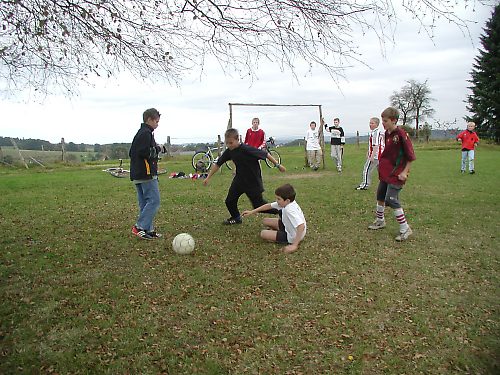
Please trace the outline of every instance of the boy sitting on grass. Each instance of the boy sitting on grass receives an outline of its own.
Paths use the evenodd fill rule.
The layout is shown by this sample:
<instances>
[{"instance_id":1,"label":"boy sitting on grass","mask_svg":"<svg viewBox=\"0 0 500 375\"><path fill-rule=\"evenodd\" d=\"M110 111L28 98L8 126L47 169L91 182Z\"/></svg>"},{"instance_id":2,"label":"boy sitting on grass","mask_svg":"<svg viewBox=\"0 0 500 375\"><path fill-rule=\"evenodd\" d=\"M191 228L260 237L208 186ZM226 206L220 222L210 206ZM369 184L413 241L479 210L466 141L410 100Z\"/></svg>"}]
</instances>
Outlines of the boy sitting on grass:
<instances>
[{"instance_id":1,"label":"boy sitting on grass","mask_svg":"<svg viewBox=\"0 0 500 375\"><path fill-rule=\"evenodd\" d=\"M271 203L267 203L250 211L244 211L241 216L248 216L259 212L263 212L272 209L278 209L280 218L263 218L263 224L270 228L261 231L260 235L264 240L286 244L282 250L286 253L291 253L297 250L306 233L307 226L305 218L301 209L295 200L296 193L293 187L289 183L279 187L275 190L276 202Z\"/></svg>"}]
</instances>

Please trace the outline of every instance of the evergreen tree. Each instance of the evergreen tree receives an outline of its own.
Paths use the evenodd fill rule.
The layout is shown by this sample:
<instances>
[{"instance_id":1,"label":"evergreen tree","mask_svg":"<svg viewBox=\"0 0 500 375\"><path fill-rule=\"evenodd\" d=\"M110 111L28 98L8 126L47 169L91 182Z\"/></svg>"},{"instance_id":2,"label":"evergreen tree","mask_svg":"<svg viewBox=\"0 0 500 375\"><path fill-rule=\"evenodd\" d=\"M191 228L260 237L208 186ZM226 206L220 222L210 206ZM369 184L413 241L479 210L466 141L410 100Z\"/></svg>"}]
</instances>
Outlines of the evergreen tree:
<instances>
[{"instance_id":1,"label":"evergreen tree","mask_svg":"<svg viewBox=\"0 0 500 375\"><path fill-rule=\"evenodd\" d=\"M491 18L487 23L483 34L480 39L483 49L479 49L479 55L475 60L469 81L473 86L469 87L472 91L472 95L468 95L468 103L467 110L474 114L470 117L466 117L466 121L474 121L476 124L476 130L481 137L492 138L495 142L500 143L500 42L500 4L495 7Z\"/></svg>"}]
</instances>

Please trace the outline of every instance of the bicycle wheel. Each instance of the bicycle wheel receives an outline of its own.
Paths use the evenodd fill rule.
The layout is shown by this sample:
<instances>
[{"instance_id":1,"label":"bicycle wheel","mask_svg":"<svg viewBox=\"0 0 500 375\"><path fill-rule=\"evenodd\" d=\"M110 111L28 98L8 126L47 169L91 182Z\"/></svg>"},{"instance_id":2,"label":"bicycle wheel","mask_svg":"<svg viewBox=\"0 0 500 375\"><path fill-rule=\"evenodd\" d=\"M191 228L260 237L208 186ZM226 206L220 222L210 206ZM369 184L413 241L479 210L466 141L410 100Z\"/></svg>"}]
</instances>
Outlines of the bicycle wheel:
<instances>
[{"instance_id":1,"label":"bicycle wheel","mask_svg":"<svg viewBox=\"0 0 500 375\"><path fill-rule=\"evenodd\" d=\"M231 161L227 161L229 162L224 163L226 167L230 170L231 170L234 168L232 167L234 163ZM217 163L218 157L216 157L213 161L213 163Z\"/></svg>"},{"instance_id":2,"label":"bicycle wheel","mask_svg":"<svg viewBox=\"0 0 500 375\"><path fill-rule=\"evenodd\" d=\"M118 178L122 178L129 177L130 172L127 170L115 170L113 171L109 171L109 173L113 176Z\"/></svg>"},{"instance_id":3,"label":"bicycle wheel","mask_svg":"<svg viewBox=\"0 0 500 375\"><path fill-rule=\"evenodd\" d=\"M207 173L209 170L211 166L213 161L210 155L205 152L201 151L199 151L194 154L192 158L192 165L194 169L197 173Z\"/></svg>"},{"instance_id":4,"label":"bicycle wheel","mask_svg":"<svg viewBox=\"0 0 500 375\"><path fill-rule=\"evenodd\" d=\"M275 150L274 149L272 150L268 150L268 151L273 158L279 163L277 164L281 164L281 157L279 153ZM265 162L269 168L273 168L274 166L270 160L266 158L265 161Z\"/></svg>"}]
</instances>

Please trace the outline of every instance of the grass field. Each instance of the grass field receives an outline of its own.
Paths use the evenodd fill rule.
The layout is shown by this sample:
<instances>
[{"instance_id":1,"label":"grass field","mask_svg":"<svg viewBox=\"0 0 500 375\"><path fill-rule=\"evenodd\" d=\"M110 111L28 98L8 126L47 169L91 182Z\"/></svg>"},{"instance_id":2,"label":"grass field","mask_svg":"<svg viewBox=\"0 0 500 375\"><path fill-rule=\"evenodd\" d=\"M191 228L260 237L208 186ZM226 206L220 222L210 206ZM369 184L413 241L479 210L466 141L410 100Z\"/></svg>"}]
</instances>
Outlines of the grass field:
<instances>
[{"instance_id":1,"label":"grass field","mask_svg":"<svg viewBox=\"0 0 500 375\"><path fill-rule=\"evenodd\" d=\"M0 311L0 373L163 374L494 374L500 373L500 284L499 279L500 147L483 145L476 153L476 175L459 174L460 151L454 146L435 144L416 147L417 160L400 198L415 236L404 244L394 242L397 226L391 212L387 212L388 227L371 233L365 227L373 220L374 186L368 191L355 191L364 161L365 147L347 146L344 173L338 176L327 157L327 168L314 173L303 169L303 154L300 148L280 148L288 173L264 168L265 197L271 200L276 186L290 181L298 192L297 200L308 219L308 233L298 252L284 256L278 246L260 241L261 217L251 216L241 226L223 227L220 222L228 216L223 202L232 176L227 170L215 176L206 188L198 180L160 178L162 204L156 222L166 237L156 241L142 241L129 234L137 213L135 194L130 182L101 173L101 167L16 170L9 168L0 169L0 249L1 304ZM190 232L197 241L197 250L190 256L175 255L170 248L171 239L179 232ZM190 172L188 155L162 163L170 171ZM247 198L241 197L240 209L250 208Z\"/></svg>"}]
</instances>

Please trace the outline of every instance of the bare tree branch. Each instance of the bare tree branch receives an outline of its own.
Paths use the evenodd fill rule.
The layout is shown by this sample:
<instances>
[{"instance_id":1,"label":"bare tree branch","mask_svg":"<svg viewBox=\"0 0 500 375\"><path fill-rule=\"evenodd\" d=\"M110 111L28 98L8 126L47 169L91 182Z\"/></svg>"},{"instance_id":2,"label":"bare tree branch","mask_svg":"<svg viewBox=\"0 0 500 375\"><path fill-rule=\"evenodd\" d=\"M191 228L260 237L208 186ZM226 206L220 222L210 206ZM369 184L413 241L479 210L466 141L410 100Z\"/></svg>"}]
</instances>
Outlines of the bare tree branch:
<instances>
[{"instance_id":1,"label":"bare tree branch","mask_svg":"<svg viewBox=\"0 0 500 375\"><path fill-rule=\"evenodd\" d=\"M466 31L468 22L458 17L455 11L456 3L445 0L406 0L395 8L391 0L156 0L149 1L138 0L0 0L0 75L3 93L11 93L28 88L43 93L64 92L70 95L76 91L80 82L89 82L94 76L109 77L126 70L141 79L162 79L176 85L187 71L198 68L202 69L207 56L214 56L224 70L252 76L256 74L260 60L266 59L276 63L284 70L295 72L297 63L303 61L323 68L335 79L343 74L343 70L354 61L361 61L357 51L359 34L374 33L382 46L393 38L392 32L399 12L410 12L431 37L436 19L443 17ZM478 0L463 0L473 7Z\"/></svg>"}]
</instances>

